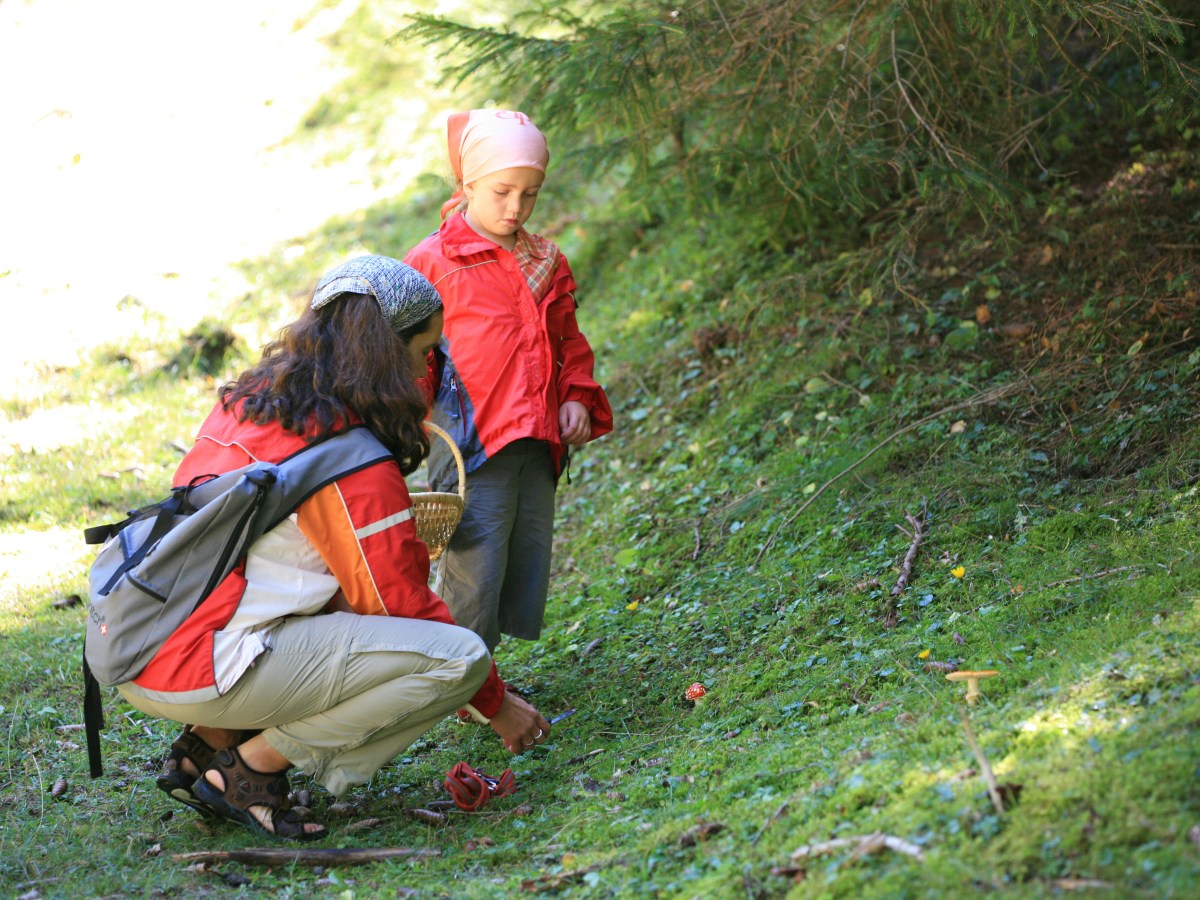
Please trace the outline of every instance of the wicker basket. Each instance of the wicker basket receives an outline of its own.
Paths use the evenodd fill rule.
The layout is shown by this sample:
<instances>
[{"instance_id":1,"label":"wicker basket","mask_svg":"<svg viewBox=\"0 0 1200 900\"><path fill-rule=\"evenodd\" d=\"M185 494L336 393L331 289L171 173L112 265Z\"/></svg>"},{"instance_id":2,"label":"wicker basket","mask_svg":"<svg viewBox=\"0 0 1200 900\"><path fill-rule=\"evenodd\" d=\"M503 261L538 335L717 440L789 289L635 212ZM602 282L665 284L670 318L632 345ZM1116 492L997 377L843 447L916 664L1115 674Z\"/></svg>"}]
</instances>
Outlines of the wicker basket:
<instances>
[{"instance_id":1,"label":"wicker basket","mask_svg":"<svg viewBox=\"0 0 1200 900\"><path fill-rule=\"evenodd\" d=\"M444 430L431 422L425 422L427 430L446 441L454 455L458 474L458 493L430 491L411 493L413 515L418 535L426 543L431 561L439 559L461 519L465 505L465 470L463 458L456 444Z\"/></svg>"}]
</instances>

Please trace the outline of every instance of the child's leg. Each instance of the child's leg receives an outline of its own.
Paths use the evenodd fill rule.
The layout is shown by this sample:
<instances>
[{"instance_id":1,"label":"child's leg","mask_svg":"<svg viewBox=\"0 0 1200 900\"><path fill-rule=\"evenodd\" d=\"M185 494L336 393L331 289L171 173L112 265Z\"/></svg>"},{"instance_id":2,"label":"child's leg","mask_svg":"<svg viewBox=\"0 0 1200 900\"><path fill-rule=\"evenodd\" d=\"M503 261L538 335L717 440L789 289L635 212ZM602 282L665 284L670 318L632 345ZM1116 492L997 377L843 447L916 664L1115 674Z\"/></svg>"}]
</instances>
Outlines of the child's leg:
<instances>
[{"instance_id":1,"label":"child's leg","mask_svg":"<svg viewBox=\"0 0 1200 900\"><path fill-rule=\"evenodd\" d=\"M519 507L521 446L532 441L520 441L504 448L468 476L467 499L463 517L439 563L438 593L446 603L456 623L475 632L484 640L489 650L493 651L501 636L499 620L500 593L506 577L509 564L508 546Z\"/></svg>"},{"instance_id":2,"label":"child's leg","mask_svg":"<svg viewBox=\"0 0 1200 900\"><path fill-rule=\"evenodd\" d=\"M542 442L522 441L520 466L517 476L517 508L512 533L508 544L507 567L499 597L498 630L519 639L536 640L540 635L548 594L554 525L556 481L548 444Z\"/></svg>"}]
</instances>

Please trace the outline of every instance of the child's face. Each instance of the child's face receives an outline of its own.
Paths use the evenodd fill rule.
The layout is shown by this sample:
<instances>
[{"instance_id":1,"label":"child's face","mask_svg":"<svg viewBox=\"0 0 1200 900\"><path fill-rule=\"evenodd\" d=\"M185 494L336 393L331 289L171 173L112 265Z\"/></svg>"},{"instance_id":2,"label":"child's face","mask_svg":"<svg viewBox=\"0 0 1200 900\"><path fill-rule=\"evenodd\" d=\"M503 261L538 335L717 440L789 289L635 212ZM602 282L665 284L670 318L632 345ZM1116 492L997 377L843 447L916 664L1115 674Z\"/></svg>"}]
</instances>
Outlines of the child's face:
<instances>
[{"instance_id":1,"label":"child's face","mask_svg":"<svg viewBox=\"0 0 1200 900\"><path fill-rule=\"evenodd\" d=\"M413 336L409 344L409 350L415 378L419 379L427 376L427 358L429 353L438 343L442 334L443 322L443 313L439 310L430 319L428 328L423 332Z\"/></svg>"},{"instance_id":2,"label":"child's face","mask_svg":"<svg viewBox=\"0 0 1200 900\"><path fill-rule=\"evenodd\" d=\"M543 172L533 168L517 167L497 171L463 187L468 200L467 221L479 233L510 249L514 241L513 237L531 216L545 176Z\"/></svg>"}]
</instances>

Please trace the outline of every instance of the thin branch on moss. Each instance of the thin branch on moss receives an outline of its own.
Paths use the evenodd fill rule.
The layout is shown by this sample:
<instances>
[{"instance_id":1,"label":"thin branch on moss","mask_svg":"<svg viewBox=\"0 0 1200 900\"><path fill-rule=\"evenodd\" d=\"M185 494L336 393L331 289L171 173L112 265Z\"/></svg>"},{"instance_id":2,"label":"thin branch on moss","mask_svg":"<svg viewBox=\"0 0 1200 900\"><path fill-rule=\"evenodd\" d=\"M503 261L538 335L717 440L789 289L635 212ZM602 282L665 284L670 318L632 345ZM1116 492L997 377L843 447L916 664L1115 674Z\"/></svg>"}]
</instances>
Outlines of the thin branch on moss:
<instances>
[{"instance_id":1,"label":"thin branch on moss","mask_svg":"<svg viewBox=\"0 0 1200 900\"><path fill-rule=\"evenodd\" d=\"M1138 564L1101 570L1097 572L1086 574L1081 574L1077 576L1049 583L1043 587L1049 588L1072 584L1094 579L1098 579L1123 572L1135 571L1141 574L1145 566Z\"/></svg>"},{"instance_id":2,"label":"thin branch on moss","mask_svg":"<svg viewBox=\"0 0 1200 900\"><path fill-rule=\"evenodd\" d=\"M911 544L902 562L899 576L890 593L893 598L899 595L907 588L911 576L914 561L925 536L924 524L927 516L927 503L923 499L920 517L916 517L906 512L904 516L912 527L912 533L905 532L911 536Z\"/></svg>"},{"instance_id":3,"label":"thin branch on moss","mask_svg":"<svg viewBox=\"0 0 1200 900\"><path fill-rule=\"evenodd\" d=\"M1005 815L1005 810L994 774L989 762L979 745L976 739L968 717L964 715L962 719L962 724L969 745L980 766L981 773L985 781L988 794L998 814Z\"/></svg>"}]
</instances>

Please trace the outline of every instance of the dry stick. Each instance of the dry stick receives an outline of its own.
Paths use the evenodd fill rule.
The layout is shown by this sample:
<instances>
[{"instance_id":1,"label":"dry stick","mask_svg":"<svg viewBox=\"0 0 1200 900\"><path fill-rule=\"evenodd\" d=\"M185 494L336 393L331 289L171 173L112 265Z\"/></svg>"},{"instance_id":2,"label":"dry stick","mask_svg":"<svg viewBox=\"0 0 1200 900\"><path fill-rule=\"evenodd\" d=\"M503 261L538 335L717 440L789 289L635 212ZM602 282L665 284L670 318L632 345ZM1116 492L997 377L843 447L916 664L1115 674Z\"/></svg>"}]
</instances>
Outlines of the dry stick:
<instances>
[{"instance_id":1,"label":"dry stick","mask_svg":"<svg viewBox=\"0 0 1200 900\"><path fill-rule=\"evenodd\" d=\"M251 864L272 866L294 864L313 866L330 866L363 864L393 859L422 858L440 856L440 851L435 849L393 847L395 848L343 848L331 849L309 848L248 848L226 851L204 851L176 854L171 855L172 860L188 863L225 862L230 861Z\"/></svg>"},{"instance_id":2,"label":"dry stick","mask_svg":"<svg viewBox=\"0 0 1200 900\"><path fill-rule=\"evenodd\" d=\"M837 838L800 847L791 854L792 861L799 861L809 857L822 855L841 849L852 848L854 857L861 857L885 848L911 856L924 862L924 851L917 845L899 838L879 832L866 835L848 838Z\"/></svg>"},{"instance_id":3,"label":"dry stick","mask_svg":"<svg viewBox=\"0 0 1200 900\"><path fill-rule=\"evenodd\" d=\"M906 89L904 80L901 74L896 52L896 37L894 26L891 31L891 55L896 83L902 98L918 122L927 132L944 155L948 163L955 169L960 168L954 157L955 155L942 139L935 128L920 114L909 95Z\"/></svg>"},{"instance_id":4,"label":"dry stick","mask_svg":"<svg viewBox=\"0 0 1200 900\"><path fill-rule=\"evenodd\" d=\"M889 443L898 437L922 425L955 411L984 403L996 401L1016 390L1018 386L1014 381L1009 384L982 392L967 400L949 406L898 429L874 446L864 455L823 484L784 522L780 525L766 542L755 558L753 565L756 566L783 530L789 526L833 484L852 471Z\"/></svg>"},{"instance_id":5,"label":"dry stick","mask_svg":"<svg viewBox=\"0 0 1200 900\"><path fill-rule=\"evenodd\" d=\"M905 518L913 528L911 534L900 529L904 533L909 535L911 539L910 546L902 562L900 574L896 584L892 589L885 607L884 627L893 628L897 623L897 616L894 598L900 595L907 586L911 576L913 563L924 536L923 524L927 514L927 502L923 500L921 518L917 519L906 511Z\"/></svg>"},{"instance_id":6,"label":"dry stick","mask_svg":"<svg viewBox=\"0 0 1200 900\"><path fill-rule=\"evenodd\" d=\"M1094 578L1099 578L1126 571L1137 570L1141 570L1145 566L1138 564L1102 570L1095 573L1077 576L1049 583L1045 587L1052 587L1075 583Z\"/></svg>"},{"instance_id":7,"label":"dry stick","mask_svg":"<svg viewBox=\"0 0 1200 900\"><path fill-rule=\"evenodd\" d=\"M692 562L697 560L702 548L700 521L699 520L694 524L695 540L695 545L691 556Z\"/></svg>"},{"instance_id":8,"label":"dry stick","mask_svg":"<svg viewBox=\"0 0 1200 900\"><path fill-rule=\"evenodd\" d=\"M900 574L897 582L890 592L893 597L897 596L906 588L911 577L913 563L924 536L924 524L927 514L927 503L923 499L920 519L916 518L906 512L905 517L912 527L912 542L902 562Z\"/></svg>"},{"instance_id":9,"label":"dry stick","mask_svg":"<svg viewBox=\"0 0 1200 900\"><path fill-rule=\"evenodd\" d=\"M977 760L986 783L989 796L998 814L1003 815L1005 811L994 774L986 757L976 739L968 717L964 715L962 719L963 728L969 745Z\"/></svg>"},{"instance_id":10,"label":"dry stick","mask_svg":"<svg viewBox=\"0 0 1200 900\"><path fill-rule=\"evenodd\" d=\"M757 833L753 837L750 842L752 846L756 844L770 825L781 817L789 809L789 803L785 801L776 810L771 816L769 816Z\"/></svg>"}]
</instances>

